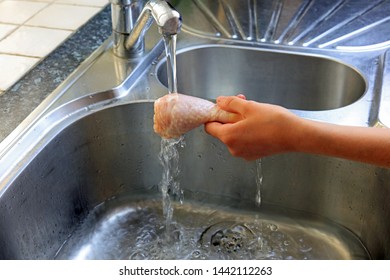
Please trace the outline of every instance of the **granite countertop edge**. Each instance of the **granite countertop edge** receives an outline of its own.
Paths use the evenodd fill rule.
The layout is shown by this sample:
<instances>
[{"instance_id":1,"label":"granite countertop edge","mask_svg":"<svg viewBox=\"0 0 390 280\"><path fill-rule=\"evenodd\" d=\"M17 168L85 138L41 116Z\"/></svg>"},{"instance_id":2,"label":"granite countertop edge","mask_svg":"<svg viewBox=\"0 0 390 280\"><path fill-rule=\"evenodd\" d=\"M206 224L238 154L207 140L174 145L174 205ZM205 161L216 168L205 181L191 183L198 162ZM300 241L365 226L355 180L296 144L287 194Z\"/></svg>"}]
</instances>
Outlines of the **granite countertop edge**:
<instances>
[{"instance_id":1,"label":"granite countertop edge","mask_svg":"<svg viewBox=\"0 0 390 280\"><path fill-rule=\"evenodd\" d=\"M80 28L69 38L51 53L9 89L0 96L1 111L0 109L0 143L54 90L87 58L111 35L111 18L109 4Z\"/></svg>"}]
</instances>

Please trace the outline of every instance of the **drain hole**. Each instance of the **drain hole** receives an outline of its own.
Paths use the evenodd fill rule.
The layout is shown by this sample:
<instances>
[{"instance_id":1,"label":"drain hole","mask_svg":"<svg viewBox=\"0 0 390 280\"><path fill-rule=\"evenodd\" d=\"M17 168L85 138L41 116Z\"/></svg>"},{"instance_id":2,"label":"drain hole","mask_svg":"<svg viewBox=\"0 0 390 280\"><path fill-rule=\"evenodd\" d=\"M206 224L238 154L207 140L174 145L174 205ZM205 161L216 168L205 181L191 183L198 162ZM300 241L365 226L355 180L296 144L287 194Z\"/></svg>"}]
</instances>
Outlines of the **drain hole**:
<instances>
[{"instance_id":1,"label":"drain hole","mask_svg":"<svg viewBox=\"0 0 390 280\"><path fill-rule=\"evenodd\" d=\"M202 234L200 238L200 242L202 246L207 247L228 253L237 252L245 248L248 243L249 245L255 237L255 235L250 228L245 225L234 223L236 222L221 222L213 225L207 228Z\"/></svg>"}]
</instances>

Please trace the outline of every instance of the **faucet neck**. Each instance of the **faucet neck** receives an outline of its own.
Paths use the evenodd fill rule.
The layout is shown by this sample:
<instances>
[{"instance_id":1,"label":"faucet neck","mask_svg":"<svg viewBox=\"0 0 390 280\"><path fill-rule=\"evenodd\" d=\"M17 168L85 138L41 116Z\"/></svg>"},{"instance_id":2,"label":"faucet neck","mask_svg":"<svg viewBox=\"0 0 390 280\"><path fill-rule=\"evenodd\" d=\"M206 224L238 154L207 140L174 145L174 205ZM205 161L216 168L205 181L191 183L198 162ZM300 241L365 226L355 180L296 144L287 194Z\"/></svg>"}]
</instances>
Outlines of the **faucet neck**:
<instances>
[{"instance_id":1,"label":"faucet neck","mask_svg":"<svg viewBox=\"0 0 390 280\"><path fill-rule=\"evenodd\" d=\"M110 0L111 4L113 33L114 41L114 53L118 56L127 58L137 56L144 52L144 42L143 38L146 31L150 26L153 20L155 21L159 29L159 31L163 36L167 36L176 34L180 31L181 25L181 15L164 0L151 0L147 1L143 0Z\"/></svg>"}]
</instances>

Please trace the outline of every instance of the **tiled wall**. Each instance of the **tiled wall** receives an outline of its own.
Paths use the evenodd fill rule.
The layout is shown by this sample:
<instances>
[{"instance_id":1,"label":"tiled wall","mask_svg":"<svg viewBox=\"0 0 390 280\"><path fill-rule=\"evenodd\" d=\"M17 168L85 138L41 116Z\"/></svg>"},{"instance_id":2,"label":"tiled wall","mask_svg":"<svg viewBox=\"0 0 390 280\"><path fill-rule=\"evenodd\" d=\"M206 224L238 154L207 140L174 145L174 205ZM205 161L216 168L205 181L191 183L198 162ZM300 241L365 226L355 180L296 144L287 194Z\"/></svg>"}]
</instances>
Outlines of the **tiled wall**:
<instances>
[{"instance_id":1,"label":"tiled wall","mask_svg":"<svg viewBox=\"0 0 390 280\"><path fill-rule=\"evenodd\" d=\"M42 59L50 53L75 31L103 8L108 2L108 0L0 0L0 95L16 82Z\"/></svg>"}]
</instances>

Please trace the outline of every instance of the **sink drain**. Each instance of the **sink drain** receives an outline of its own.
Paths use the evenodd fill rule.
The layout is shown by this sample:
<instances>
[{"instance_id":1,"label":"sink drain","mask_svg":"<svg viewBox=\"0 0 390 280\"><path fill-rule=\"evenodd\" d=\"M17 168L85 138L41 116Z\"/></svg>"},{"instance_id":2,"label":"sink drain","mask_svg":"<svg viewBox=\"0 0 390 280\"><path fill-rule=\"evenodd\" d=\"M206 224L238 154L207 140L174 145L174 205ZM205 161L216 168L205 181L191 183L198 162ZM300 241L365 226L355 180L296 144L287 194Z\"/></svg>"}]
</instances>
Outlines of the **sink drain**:
<instances>
[{"instance_id":1,"label":"sink drain","mask_svg":"<svg viewBox=\"0 0 390 280\"><path fill-rule=\"evenodd\" d=\"M211 249L215 249L219 251L228 253L237 252L243 249L255 239L256 237L252 230L243 224L238 224L235 222L222 222L210 226L202 233L200 238L200 242L203 247L210 247Z\"/></svg>"}]
</instances>

